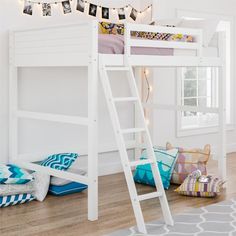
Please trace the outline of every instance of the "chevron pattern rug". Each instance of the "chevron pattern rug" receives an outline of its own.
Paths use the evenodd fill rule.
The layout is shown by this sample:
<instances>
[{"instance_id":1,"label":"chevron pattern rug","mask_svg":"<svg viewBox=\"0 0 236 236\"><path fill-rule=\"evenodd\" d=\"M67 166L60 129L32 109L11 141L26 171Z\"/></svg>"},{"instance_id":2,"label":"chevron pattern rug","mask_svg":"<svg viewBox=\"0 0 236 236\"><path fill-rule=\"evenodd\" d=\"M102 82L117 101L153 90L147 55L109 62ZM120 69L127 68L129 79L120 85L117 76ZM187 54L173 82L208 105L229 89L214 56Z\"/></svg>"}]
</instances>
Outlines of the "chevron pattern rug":
<instances>
[{"instance_id":1,"label":"chevron pattern rug","mask_svg":"<svg viewBox=\"0 0 236 236\"><path fill-rule=\"evenodd\" d=\"M173 236L236 236L236 198L231 200L222 202L197 209L192 210L192 211L174 216L175 225L173 227L167 226L161 221L157 221L151 222L147 224L148 236L164 236L168 235ZM138 233L136 226L131 228L118 231L106 236L143 236L143 234Z\"/></svg>"}]
</instances>

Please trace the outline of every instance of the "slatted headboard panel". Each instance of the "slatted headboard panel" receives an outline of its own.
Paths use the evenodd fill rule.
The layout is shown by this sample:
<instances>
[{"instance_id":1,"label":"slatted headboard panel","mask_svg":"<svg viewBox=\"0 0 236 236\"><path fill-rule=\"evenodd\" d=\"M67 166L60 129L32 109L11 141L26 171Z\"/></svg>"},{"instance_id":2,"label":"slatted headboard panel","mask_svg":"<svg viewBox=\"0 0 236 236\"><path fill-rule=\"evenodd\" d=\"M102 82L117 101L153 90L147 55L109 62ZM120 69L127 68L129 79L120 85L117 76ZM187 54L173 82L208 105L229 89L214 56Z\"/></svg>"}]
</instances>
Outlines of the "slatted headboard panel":
<instances>
[{"instance_id":1,"label":"slatted headboard panel","mask_svg":"<svg viewBox=\"0 0 236 236\"><path fill-rule=\"evenodd\" d=\"M91 54L97 53L97 48L93 41L96 40L97 34L97 22L61 26L56 26L45 28L21 30L10 32L10 37L11 59L15 66L67 66L79 65L83 64L87 66L89 58L92 56Z\"/></svg>"}]
</instances>

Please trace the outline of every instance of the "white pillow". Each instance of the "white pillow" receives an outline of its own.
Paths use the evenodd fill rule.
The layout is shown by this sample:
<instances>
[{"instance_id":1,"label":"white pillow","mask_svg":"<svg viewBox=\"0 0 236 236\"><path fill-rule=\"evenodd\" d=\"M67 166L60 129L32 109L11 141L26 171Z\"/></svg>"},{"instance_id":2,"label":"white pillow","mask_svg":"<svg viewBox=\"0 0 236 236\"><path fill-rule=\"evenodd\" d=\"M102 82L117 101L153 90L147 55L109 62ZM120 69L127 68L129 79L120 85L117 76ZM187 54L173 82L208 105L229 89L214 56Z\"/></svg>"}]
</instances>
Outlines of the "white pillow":
<instances>
[{"instance_id":1,"label":"white pillow","mask_svg":"<svg viewBox=\"0 0 236 236\"><path fill-rule=\"evenodd\" d=\"M25 184L1 184L0 187L0 196L19 195L17 194L29 194L33 193L34 189L33 181L29 183Z\"/></svg>"},{"instance_id":2,"label":"white pillow","mask_svg":"<svg viewBox=\"0 0 236 236\"><path fill-rule=\"evenodd\" d=\"M53 185L57 186L61 186L71 183L72 181L56 177L51 177L51 179L50 184ZM85 171L81 169L70 168L68 171L69 172L82 175L86 175L86 171Z\"/></svg>"},{"instance_id":3,"label":"white pillow","mask_svg":"<svg viewBox=\"0 0 236 236\"><path fill-rule=\"evenodd\" d=\"M37 200L42 202L45 198L48 192L50 181L50 177L49 175L38 172L35 172L31 175L33 175L35 180L34 180L33 184L34 186L34 190L33 195L36 199Z\"/></svg>"},{"instance_id":4,"label":"white pillow","mask_svg":"<svg viewBox=\"0 0 236 236\"><path fill-rule=\"evenodd\" d=\"M192 20L184 19L176 26L183 28L189 28L202 29L203 31L203 45L204 47L208 47L216 31L219 21L219 20L210 19L208 20Z\"/></svg>"}]
</instances>

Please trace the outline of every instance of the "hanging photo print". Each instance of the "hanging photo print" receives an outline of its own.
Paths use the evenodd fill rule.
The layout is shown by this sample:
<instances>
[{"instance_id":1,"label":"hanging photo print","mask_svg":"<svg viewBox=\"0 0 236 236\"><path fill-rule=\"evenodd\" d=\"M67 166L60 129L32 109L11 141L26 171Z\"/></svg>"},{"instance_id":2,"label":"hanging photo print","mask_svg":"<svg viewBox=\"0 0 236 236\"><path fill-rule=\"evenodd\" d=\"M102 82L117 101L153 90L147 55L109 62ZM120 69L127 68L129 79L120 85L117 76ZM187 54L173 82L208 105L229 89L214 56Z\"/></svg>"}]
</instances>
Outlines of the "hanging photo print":
<instances>
[{"instance_id":1,"label":"hanging photo print","mask_svg":"<svg viewBox=\"0 0 236 236\"><path fill-rule=\"evenodd\" d=\"M42 8L43 16L51 16L51 7L50 3L42 3Z\"/></svg>"},{"instance_id":2,"label":"hanging photo print","mask_svg":"<svg viewBox=\"0 0 236 236\"><path fill-rule=\"evenodd\" d=\"M72 13L72 4L74 7L74 1L76 6L76 10L80 12L85 13L91 16L109 20L111 16L111 10L113 9L113 13L115 12L119 20L124 20L128 17L127 13L126 8L131 9L130 16L130 18L134 21L136 21L140 13L146 12L148 9L152 8L152 4L151 4L143 10L141 11L136 10L131 4L127 4L118 8L116 7L110 8L106 6L98 5L91 3L90 0L20 0L24 2L23 7L23 14L30 15L32 16L35 10L33 5L38 5L42 10L42 15L46 17L47 16L51 16L52 14L52 10L54 5L60 4L62 7L64 14L67 14Z\"/></svg>"},{"instance_id":3,"label":"hanging photo print","mask_svg":"<svg viewBox=\"0 0 236 236\"><path fill-rule=\"evenodd\" d=\"M25 0L24 5L23 13L25 14L32 15L33 13L33 3L29 2Z\"/></svg>"},{"instance_id":4,"label":"hanging photo print","mask_svg":"<svg viewBox=\"0 0 236 236\"><path fill-rule=\"evenodd\" d=\"M97 5L96 5L90 3L89 10L89 15L96 17L97 13Z\"/></svg>"},{"instance_id":5,"label":"hanging photo print","mask_svg":"<svg viewBox=\"0 0 236 236\"><path fill-rule=\"evenodd\" d=\"M132 8L131 15L130 13L130 18L131 18L135 21L136 21L138 13L136 9Z\"/></svg>"},{"instance_id":6,"label":"hanging photo print","mask_svg":"<svg viewBox=\"0 0 236 236\"><path fill-rule=\"evenodd\" d=\"M85 1L83 0L77 0L77 8L76 9L81 12L84 12L85 8Z\"/></svg>"},{"instance_id":7,"label":"hanging photo print","mask_svg":"<svg viewBox=\"0 0 236 236\"><path fill-rule=\"evenodd\" d=\"M105 19L109 19L109 8L105 7L102 7L102 18Z\"/></svg>"},{"instance_id":8,"label":"hanging photo print","mask_svg":"<svg viewBox=\"0 0 236 236\"><path fill-rule=\"evenodd\" d=\"M124 8L120 8L118 11L118 14L119 20L123 20L126 19L125 10Z\"/></svg>"},{"instance_id":9,"label":"hanging photo print","mask_svg":"<svg viewBox=\"0 0 236 236\"><path fill-rule=\"evenodd\" d=\"M67 1L63 1L61 2L62 4L64 14L67 14L72 12L71 9L70 1L68 0Z\"/></svg>"}]
</instances>

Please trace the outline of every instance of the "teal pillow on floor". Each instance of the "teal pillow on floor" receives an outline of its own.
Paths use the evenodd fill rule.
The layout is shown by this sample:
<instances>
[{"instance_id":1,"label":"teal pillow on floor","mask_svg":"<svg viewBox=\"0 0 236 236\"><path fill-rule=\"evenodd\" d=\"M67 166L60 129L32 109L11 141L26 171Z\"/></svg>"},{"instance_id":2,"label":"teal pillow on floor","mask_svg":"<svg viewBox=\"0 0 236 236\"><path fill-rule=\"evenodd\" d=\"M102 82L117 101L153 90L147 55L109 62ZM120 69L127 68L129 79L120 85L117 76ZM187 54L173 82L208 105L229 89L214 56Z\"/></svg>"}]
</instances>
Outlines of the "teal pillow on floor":
<instances>
[{"instance_id":1,"label":"teal pillow on floor","mask_svg":"<svg viewBox=\"0 0 236 236\"><path fill-rule=\"evenodd\" d=\"M59 186L54 185L50 185L49 189L49 193L53 195L60 196L68 195L69 194L78 193L83 191L88 188L88 186L80 183L74 182L72 182L65 185Z\"/></svg>"},{"instance_id":2,"label":"teal pillow on floor","mask_svg":"<svg viewBox=\"0 0 236 236\"><path fill-rule=\"evenodd\" d=\"M43 161L41 163L42 166L49 167L54 169L61 170L65 171L72 165L79 155L76 153L61 153L59 154L55 154L50 156Z\"/></svg>"},{"instance_id":3,"label":"teal pillow on floor","mask_svg":"<svg viewBox=\"0 0 236 236\"><path fill-rule=\"evenodd\" d=\"M156 148L154 148L157 164L161 177L164 188L167 189L169 188L172 174L178 155L178 149L164 150ZM154 186L155 186L155 184L153 176L151 169L151 165L150 164L146 164L144 165L140 165L137 167L135 172L134 177L135 182L149 185ZM144 151L140 159L147 159L147 155L146 151Z\"/></svg>"}]
</instances>

